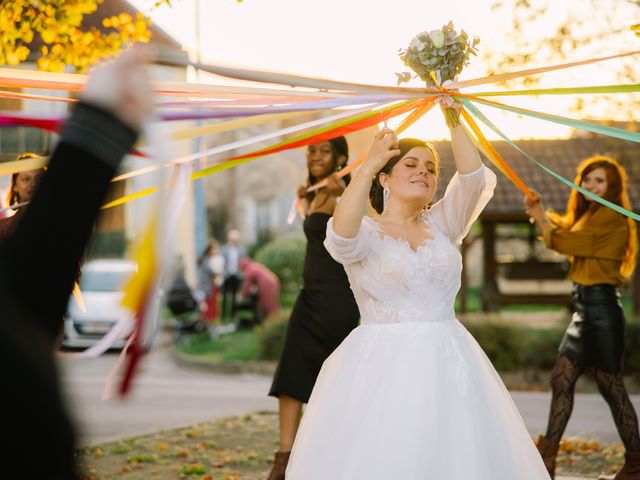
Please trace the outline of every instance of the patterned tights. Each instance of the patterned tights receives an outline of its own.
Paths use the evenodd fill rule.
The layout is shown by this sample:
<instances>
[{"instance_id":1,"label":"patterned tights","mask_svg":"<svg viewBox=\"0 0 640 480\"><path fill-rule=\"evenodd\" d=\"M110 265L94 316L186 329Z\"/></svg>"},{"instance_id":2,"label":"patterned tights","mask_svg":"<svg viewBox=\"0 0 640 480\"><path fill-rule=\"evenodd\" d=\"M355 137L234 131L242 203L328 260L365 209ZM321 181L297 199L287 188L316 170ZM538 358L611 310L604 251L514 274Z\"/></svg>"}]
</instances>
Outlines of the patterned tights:
<instances>
[{"instance_id":1,"label":"patterned tights","mask_svg":"<svg viewBox=\"0 0 640 480\"><path fill-rule=\"evenodd\" d=\"M552 442L559 442L568 422L573 409L575 385L577 380L585 370L584 366L565 355L560 355L554 367L551 377L551 384L553 392L548 425L545 437ZM610 407L618 432L627 451L634 452L640 452L640 437L637 418L635 410L631 403L623 381L622 372L612 373L599 369L595 369L594 374L600 392Z\"/></svg>"}]
</instances>

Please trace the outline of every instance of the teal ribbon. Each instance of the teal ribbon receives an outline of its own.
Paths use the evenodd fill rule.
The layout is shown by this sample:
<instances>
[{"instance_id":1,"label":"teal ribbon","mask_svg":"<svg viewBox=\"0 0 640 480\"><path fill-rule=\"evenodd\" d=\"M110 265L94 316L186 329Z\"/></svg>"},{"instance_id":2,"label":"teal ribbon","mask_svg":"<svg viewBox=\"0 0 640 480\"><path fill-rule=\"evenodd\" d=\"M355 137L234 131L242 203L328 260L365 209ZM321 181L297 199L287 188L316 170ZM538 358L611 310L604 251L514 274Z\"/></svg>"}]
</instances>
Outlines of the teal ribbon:
<instances>
[{"instance_id":1,"label":"teal ribbon","mask_svg":"<svg viewBox=\"0 0 640 480\"><path fill-rule=\"evenodd\" d=\"M523 150L517 145L486 117L482 113L470 100L464 99L465 108L475 117L490 128L497 134L534 164L564 184L576 190L595 201L637 221L640 221L640 215L596 195L568 180L538 161Z\"/></svg>"},{"instance_id":2,"label":"teal ribbon","mask_svg":"<svg viewBox=\"0 0 640 480\"><path fill-rule=\"evenodd\" d=\"M626 84L624 85L608 85L598 86L576 87L549 88L539 89L532 89L505 91L487 92L476 92L470 94L480 97L518 96L531 95L541 95L594 94L617 93L627 93L640 92L640 84Z\"/></svg>"},{"instance_id":3,"label":"teal ribbon","mask_svg":"<svg viewBox=\"0 0 640 480\"><path fill-rule=\"evenodd\" d=\"M587 121L573 119L565 117L537 112L492 102L488 102L478 99L472 101L485 104L492 107L531 117L536 118L585 130L604 135L640 143L640 133L630 131L622 129L607 126Z\"/></svg>"}]
</instances>

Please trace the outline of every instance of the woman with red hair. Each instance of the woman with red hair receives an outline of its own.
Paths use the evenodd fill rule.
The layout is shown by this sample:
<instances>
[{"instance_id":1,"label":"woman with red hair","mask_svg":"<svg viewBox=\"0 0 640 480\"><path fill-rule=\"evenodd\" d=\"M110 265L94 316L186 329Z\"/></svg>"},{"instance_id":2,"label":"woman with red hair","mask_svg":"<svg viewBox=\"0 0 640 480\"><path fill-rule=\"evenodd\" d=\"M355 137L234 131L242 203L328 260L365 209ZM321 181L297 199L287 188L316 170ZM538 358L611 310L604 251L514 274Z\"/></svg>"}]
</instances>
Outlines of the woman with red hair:
<instances>
[{"instance_id":1,"label":"woman with red hair","mask_svg":"<svg viewBox=\"0 0 640 480\"><path fill-rule=\"evenodd\" d=\"M631 276L635 267L638 247L637 230L634 220L614 211L578 191L572 190L565 215L546 213L540 197L534 202L524 198L526 211L535 222L547 247L569 256L571 267L569 277L574 283L573 296L575 313L559 347L559 354L551 375L552 401L546 434L539 439L538 448L553 479L559 443L572 412L575 382L586 369L592 368L601 394L608 403L626 450L624 467L615 477L601 476L599 479L640 480L640 437L637 417L623 382L622 367L625 321L618 288ZM595 156L585 160L579 165L575 183L595 195L630 210L631 206L627 191L627 176L623 167L614 159L606 156Z\"/></svg>"}]
</instances>

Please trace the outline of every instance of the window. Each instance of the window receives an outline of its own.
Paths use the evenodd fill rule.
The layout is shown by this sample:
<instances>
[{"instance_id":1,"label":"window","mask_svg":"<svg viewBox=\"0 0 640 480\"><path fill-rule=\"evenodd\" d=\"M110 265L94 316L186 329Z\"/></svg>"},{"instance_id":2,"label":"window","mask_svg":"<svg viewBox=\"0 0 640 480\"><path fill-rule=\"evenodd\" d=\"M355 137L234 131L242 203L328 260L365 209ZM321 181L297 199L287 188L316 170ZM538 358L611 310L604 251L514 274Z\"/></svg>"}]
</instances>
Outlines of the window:
<instances>
[{"instance_id":1,"label":"window","mask_svg":"<svg viewBox=\"0 0 640 480\"><path fill-rule=\"evenodd\" d=\"M14 157L20 153L27 152L31 152L44 155L48 152L50 145L50 138L51 134L40 129L28 127L10 127L0 129L0 151L4 154Z\"/></svg>"}]
</instances>

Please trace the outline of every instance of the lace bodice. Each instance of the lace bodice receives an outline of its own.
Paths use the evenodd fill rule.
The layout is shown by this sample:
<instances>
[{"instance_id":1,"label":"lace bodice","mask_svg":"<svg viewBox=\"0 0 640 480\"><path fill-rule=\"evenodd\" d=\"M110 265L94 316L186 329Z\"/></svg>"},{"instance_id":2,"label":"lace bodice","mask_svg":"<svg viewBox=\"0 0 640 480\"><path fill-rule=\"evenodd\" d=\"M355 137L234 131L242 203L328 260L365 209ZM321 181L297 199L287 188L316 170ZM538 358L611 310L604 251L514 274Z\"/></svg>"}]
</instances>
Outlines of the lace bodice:
<instances>
[{"instance_id":1,"label":"lace bodice","mask_svg":"<svg viewBox=\"0 0 640 480\"><path fill-rule=\"evenodd\" d=\"M333 229L333 218L328 222L325 246L334 259L344 265L362 317L362 323L383 323L445 321L454 319L454 301L460 286L462 263L457 247L492 196L496 183L496 176L484 165L477 170L464 175L456 173L450 182L443 198L422 216L429 238L414 251L406 240L398 239L383 235L377 222L368 216L363 219L358 234L353 238L339 237Z\"/></svg>"}]
</instances>

